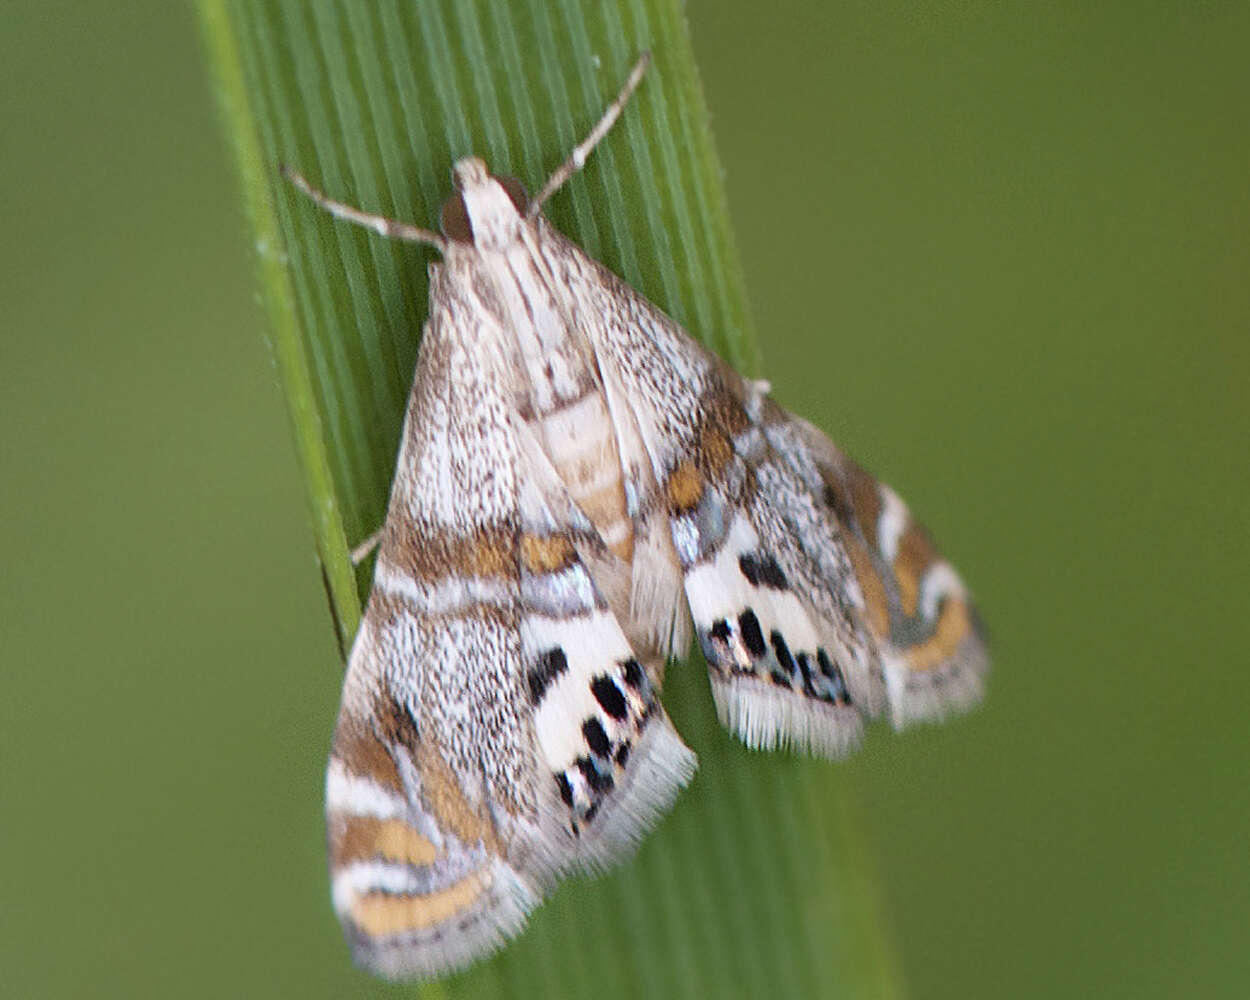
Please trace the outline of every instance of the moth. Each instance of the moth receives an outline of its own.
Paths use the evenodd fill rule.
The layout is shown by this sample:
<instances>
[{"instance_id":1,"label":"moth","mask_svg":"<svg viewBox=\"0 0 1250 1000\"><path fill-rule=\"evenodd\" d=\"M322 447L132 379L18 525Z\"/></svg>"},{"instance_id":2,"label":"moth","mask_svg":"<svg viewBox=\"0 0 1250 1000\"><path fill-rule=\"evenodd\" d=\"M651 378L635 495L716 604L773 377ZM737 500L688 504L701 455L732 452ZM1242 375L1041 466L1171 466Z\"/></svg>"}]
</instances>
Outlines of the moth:
<instances>
[{"instance_id":1,"label":"moth","mask_svg":"<svg viewBox=\"0 0 1250 1000\"><path fill-rule=\"evenodd\" d=\"M326 781L332 899L357 963L387 978L430 978L460 968L512 938L560 876L603 868L629 851L689 782L697 765L659 701L665 666L698 639L721 720L752 748L789 747L836 759L856 746L864 720L887 714L896 727L965 709L980 698L988 655L967 590L898 497L838 450L822 432L773 403L766 384L740 375L543 220L541 205L578 170L621 113L649 63L645 53L602 118L534 198L474 157L457 161L438 234L334 202L286 167L293 184L336 217L439 250L442 260L430 267L430 303L367 608L350 654Z\"/></svg>"}]
</instances>

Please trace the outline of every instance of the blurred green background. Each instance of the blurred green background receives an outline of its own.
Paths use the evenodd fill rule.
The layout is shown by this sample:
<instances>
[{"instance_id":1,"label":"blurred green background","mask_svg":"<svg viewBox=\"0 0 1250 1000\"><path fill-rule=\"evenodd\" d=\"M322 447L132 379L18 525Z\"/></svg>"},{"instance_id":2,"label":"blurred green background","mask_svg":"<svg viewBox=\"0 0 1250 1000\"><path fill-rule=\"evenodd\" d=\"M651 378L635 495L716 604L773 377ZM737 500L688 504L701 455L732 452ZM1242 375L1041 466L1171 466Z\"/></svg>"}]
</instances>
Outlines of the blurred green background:
<instances>
[{"instance_id":1,"label":"blurred green background","mask_svg":"<svg viewBox=\"0 0 1250 1000\"><path fill-rule=\"evenodd\" d=\"M783 403L812 418L911 501L971 582L995 638L996 667L986 707L958 723L899 736L878 730L844 769L856 787L913 997L1244 996L1250 983L1248 540L1250 333L1250 9L1244 4L757 3L693 0L686 7L716 130L766 371ZM382 990L350 968L326 897L321 810L322 768L341 678L283 407L268 355L237 187L213 106L193 10L180 4L9 6L0 47L1 201L6 239L0 253L0 510L7 567L0 589L7 672L0 702L0 893L0 994L7 996L353 996Z\"/></svg>"}]
</instances>

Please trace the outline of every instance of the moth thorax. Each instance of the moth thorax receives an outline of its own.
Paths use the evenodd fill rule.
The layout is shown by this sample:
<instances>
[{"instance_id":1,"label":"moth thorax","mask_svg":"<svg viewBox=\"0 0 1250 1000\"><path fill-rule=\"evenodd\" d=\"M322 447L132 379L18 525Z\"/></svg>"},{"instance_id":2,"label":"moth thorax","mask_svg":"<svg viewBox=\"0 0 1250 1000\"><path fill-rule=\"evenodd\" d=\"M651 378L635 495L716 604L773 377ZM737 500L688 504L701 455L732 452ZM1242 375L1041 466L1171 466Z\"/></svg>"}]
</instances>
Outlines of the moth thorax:
<instances>
[{"instance_id":1,"label":"moth thorax","mask_svg":"<svg viewBox=\"0 0 1250 1000\"><path fill-rule=\"evenodd\" d=\"M525 191L519 181L509 177L497 177L491 174L482 160L470 157L458 161L453 168L453 178L456 191L445 201L441 214L441 229L445 237L454 242L470 245L480 250L502 249L516 240L528 203Z\"/></svg>"}]
</instances>

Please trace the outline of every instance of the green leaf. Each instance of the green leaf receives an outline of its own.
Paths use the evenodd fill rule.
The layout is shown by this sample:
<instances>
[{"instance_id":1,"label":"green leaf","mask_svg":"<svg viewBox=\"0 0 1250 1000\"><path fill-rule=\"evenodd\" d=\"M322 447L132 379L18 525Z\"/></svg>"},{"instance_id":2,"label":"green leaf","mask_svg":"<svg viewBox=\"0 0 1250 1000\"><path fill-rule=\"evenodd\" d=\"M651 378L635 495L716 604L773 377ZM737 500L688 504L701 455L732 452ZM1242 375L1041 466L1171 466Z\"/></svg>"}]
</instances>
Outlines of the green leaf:
<instances>
[{"instance_id":1,"label":"green leaf","mask_svg":"<svg viewBox=\"0 0 1250 1000\"><path fill-rule=\"evenodd\" d=\"M546 213L553 223L740 368L753 368L756 357L708 119L682 15L673 0L479 2L328 3L201 0L201 17L254 231L274 353L290 412L328 592L344 642L354 633L369 579L352 568L347 550L381 525L425 308L428 249L395 243L331 219L281 181L277 165L289 162L336 199L415 223L435 227L453 160L474 152L535 191L595 121L642 50L651 49L655 62L622 119L581 173L550 201ZM892 997L902 991L870 859L856 832L850 795L835 766L777 754L750 754L718 726L701 662L670 667L665 700L678 728L701 758L698 777L633 859L602 879L571 879L535 914L527 931L495 958L423 990L423 996L703 996Z\"/></svg>"}]
</instances>

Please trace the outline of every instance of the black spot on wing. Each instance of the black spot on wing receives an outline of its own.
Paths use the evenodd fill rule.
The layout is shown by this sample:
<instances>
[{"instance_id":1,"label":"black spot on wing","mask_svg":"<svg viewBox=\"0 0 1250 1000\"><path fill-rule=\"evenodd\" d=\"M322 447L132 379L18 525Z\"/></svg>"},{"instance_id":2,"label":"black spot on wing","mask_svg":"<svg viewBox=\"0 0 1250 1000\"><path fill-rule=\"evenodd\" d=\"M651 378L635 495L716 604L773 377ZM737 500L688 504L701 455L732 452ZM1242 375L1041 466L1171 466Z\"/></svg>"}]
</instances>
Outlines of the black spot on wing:
<instances>
[{"instance_id":1,"label":"black spot on wing","mask_svg":"<svg viewBox=\"0 0 1250 1000\"><path fill-rule=\"evenodd\" d=\"M808 654L804 652L799 652L796 657L797 666L802 676L804 689L805 693L811 696L818 696L817 692L813 684L810 662Z\"/></svg>"},{"instance_id":2,"label":"black spot on wing","mask_svg":"<svg viewBox=\"0 0 1250 1000\"><path fill-rule=\"evenodd\" d=\"M552 682L569 669L564 651L557 646L540 654L535 665L529 672L527 677L532 703L536 705L543 697Z\"/></svg>"},{"instance_id":3,"label":"black spot on wing","mask_svg":"<svg viewBox=\"0 0 1250 1000\"><path fill-rule=\"evenodd\" d=\"M817 652L817 661L821 672L828 680L833 697L838 701L849 706L852 702L851 696L845 684L845 680L840 668L833 664L824 650L820 648Z\"/></svg>"},{"instance_id":4,"label":"black spot on wing","mask_svg":"<svg viewBox=\"0 0 1250 1000\"><path fill-rule=\"evenodd\" d=\"M602 758L608 758L611 753L611 741L599 720L593 716L585 720L582 726L582 733L590 749L598 756Z\"/></svg>"},{"instance_id":5,"label":"black spot on wing","mask_svg":"<svg viewBox=\"0 0 1250 1000\"><path fill-rule=\"evenodd\" d=\"M753 658L757 659L765 655L767 648L757 616L751 609L747 609L739 617L738 621L744 644L747 650Z\"/></svg>"},{"instance_id":6,"label":"black spot on wing","mask_svg":"<svg viewBox=\"0 0 1250 1000\"><path fill-rule=\"evenodd\" d=\"M572 787L565 773L562 771L555 774L555 778L561 798L567 806L572 807L574 803L574 796Z\"/></svg>"},{"instance_id":7,"label":"black spot on wing","mask_svg":"<svg viewBox=\"0 0 1250 1000\"><path fill-rule=\"evenodd\" d=\"M600 705L609 716L619 722L627 718L628 710L624 695L611 677L604 675L600 675L593 680L591 684L592 693Z\"/></svg>"},{"instance_id":8,"label":"black spot on wing","mask_svg":"<svg viewBox=\"0 0 1250 1000\"><path fill-rule=\"evenodd\" d=\"M771 556L746 553L739 557L739 567L745 578L754 586L762 586L777 590L788 590L788 579L780 567Z\"/></svg>"},{"instance_id":9,"label":"black spot on wing","mask_svg":"<svg viewBox=\"0 0 1250 1000\"><path fill-rule=\"evenodd\" d=\"M604 793L611 790L614 786L614 780L610 774L600 771L589 757L583 756L575 760L575 765L582 775L590 789L597 793Z\"/></svg>"},{"instance_id":10,"label":"black spot on wing","mask_svg":"<svg viewBox=\"0 0 1250 1000\"><path fill-rule=\"evenodd\" d=\"M792 676L795 670L795 664L785 639L779 631L775 630L771 632L770 638L774 653L781 668L787 675Z\"/></svg>"},{"instance_id":11,"label":"black spot on wing","mask_svg":"<svg viewBox=\"0 0 1250 1000\"><path fill-rule=\"evenodd\" d=\"M627 685L637 691L642 689L645 679L645 674L639 662L635 659L631 658L622 663L623 673L623 679Z\"/></svg>"}]
</instances>

